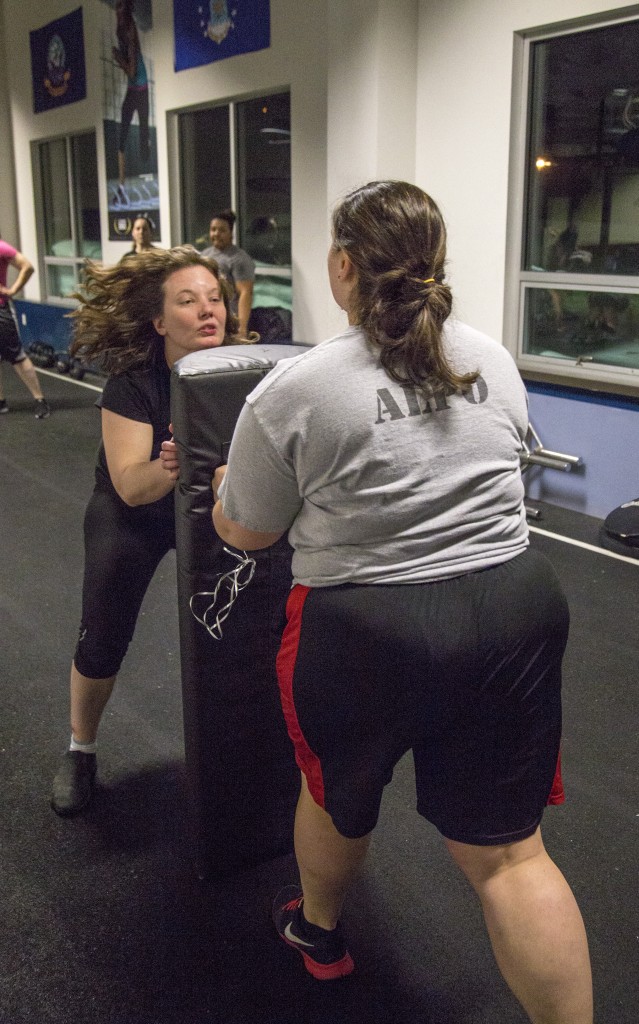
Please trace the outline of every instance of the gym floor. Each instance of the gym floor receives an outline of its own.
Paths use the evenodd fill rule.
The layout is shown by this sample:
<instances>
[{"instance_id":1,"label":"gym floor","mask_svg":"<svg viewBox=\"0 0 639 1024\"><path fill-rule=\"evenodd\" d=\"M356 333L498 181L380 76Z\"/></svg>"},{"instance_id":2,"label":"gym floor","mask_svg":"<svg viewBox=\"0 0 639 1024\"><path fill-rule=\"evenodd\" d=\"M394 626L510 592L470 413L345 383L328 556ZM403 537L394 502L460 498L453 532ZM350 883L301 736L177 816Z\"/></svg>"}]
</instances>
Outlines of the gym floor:
<instances>
[{"instance_id":1,"label":"gym floor","mask_svg":"<svg viewBox=\"0 0 639 1024\"><path fill-rule=\"evenodd\" d=\"M525 1024L524 1016L496 971L474 895L449 861L436 830L415 815L410 759L401 762L387 791L367 866L347 905L344 921L357 970L337 983L316 983L275 935L268 915L272 896L295 876L292 858L287 856L222 880L200 882L193 872L186 826L174 554L164 560L147 595L135 637L100 731L99 786L88 814L73 820L61 820L48 808L51 780L68 741L68 673L79 621L84 507L91 491L99 428L95 389L51 372L40 377L53 413L47 421L34 420L31 399L7 366L2 370L11 413L0 418L0 520L2 527L0 594L3 696L0 724L0 833L3 903L0 937L0 1024L401 1024ZM639 824L637 735L639 634L636 609L639 563L598 549L599 520L538 503L543 516L533 524L532 543L552 559L568 594L573 625L565 665L565 724L563 750L567 803L545 813L545 841L576 892L587 925L592 953L598 1023L635 1024L637 1017L637 829Z\"/></svg>"}]
</instances>

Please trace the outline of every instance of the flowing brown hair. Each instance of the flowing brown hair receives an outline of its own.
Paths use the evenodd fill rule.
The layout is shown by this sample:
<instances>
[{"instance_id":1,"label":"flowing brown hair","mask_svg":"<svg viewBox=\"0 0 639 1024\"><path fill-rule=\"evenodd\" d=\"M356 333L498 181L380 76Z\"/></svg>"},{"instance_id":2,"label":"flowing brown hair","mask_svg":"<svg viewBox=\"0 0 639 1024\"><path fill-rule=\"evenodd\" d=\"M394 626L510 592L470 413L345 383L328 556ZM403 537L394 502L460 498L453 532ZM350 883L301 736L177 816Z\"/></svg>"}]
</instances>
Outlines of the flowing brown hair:
<instances>
[{"instance_id":1,"label":"flowing brown hair","mask_svg":"<svg viewBox=\"0 0 639 1024\"><path fill-rule=\"evenodd\" d=\"M353 323L357 323L380 350L380 362L391 378L404 385L467 391L479 372L460 374L449 363L443 350L441 330L453 307L451 290L445 282L446 230L442 216L435 202L417 186L401 181L379 181L370 183L347 195L333 213L333 248L347 253L358 275L349 311Z\"/></svg>"},{"instance_id":2,"label":"flowing brown hair","mask_svg":"<svg viewBox=\"0 0 639 1024\"><path fill-rule=\"evenodd\" d=\"M238 320L231 310L231 288L221 276L216 261L204 257L192 246L185 245L167 249L156 248L143 251L110 267L91 261L86 262L81 290L73 296L80 302L80 307L68 315L74 318L74 337L69 351L87 363L95 363L106 373L115 374L150 364L158 350L163 349L164 339L156 332L152 320L162 315L164 303L164 283L173 273L190 266L204 266L219 283L227 315L223 345L254 343L259 336L252 333L249 339L238 336Z\"/></svg>"}]
</instances>

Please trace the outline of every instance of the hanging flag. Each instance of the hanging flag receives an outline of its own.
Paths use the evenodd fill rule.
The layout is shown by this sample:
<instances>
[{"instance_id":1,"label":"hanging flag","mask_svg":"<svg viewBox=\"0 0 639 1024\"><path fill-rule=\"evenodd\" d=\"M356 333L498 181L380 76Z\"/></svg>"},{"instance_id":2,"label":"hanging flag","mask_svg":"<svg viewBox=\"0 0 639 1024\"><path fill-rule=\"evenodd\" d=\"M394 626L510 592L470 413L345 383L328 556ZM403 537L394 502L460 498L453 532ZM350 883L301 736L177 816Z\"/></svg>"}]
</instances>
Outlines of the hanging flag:
<instances>
[{"instance_id":1,"label":"hanging flag","mask_svg":"<svg viewBox=\"0 0 639 1024\"><path fill-rule=\"evenodd\" d=\"M174 0L175 71L179 71L206 64L233 56L268 48L270 44L270 0Z\"/></svg>"},{"instance_id":2,"label":"hanging flag","mask_svg":"<svg viewBox=\"0 0 639 1024\"><path fill-rule=\"evenodd\" d=\"M48 24L41 28L30 32L30 40L34 114L57 107L79 101L86 97L86 78L82 7Z\"/></svg>"}]
</instances>

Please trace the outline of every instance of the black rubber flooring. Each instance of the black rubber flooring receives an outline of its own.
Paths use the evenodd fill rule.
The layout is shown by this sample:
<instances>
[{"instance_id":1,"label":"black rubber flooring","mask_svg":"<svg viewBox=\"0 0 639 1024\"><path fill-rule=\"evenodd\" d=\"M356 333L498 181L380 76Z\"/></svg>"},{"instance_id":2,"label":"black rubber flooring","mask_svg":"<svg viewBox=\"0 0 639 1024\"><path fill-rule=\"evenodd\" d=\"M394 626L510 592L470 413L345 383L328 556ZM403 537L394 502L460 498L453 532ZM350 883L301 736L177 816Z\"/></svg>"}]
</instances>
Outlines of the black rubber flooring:
<instances>
[{"instance_id":1,"label":"black rubber flooring","mask_svg":"<svg viewBox=\"0 0 639 1024\"><path fill-rule=\"evenodd\" d=\"M192 869L186 826L174 557L167 556L151 587L100 736L100 786L89 814L72 822L57 818L48 807L51 780L68 740L68 673L79 618L83 511L91 489L100 425L93 392L56 376L42 377L54 413L48 421L34 421L30 400L8 368L2 368L12 412L0 418L0 635L2 686L0 726L0 1023L5 1024L362 1024L521 1024L526 1020L496 971L474 895L449 861L436 831L416 816L409 760L401 762L385 795L383 812L364 874L354 889L344 919L357 971L342 983L315 983L272 931L268 909L273 895L294 876L291 858L283 858L220 881L198 882ZM637 737L639 632L636 613L639 566L546 536L554 532L595 544L599 521L542 505L532 542L553 560L570 598L573 626L566 660L564 756L568 803L545 814L546 843L576 891L587 925L592 950L598 1023L636 1024L638 797Z\"/></svg>"}]
</instances>

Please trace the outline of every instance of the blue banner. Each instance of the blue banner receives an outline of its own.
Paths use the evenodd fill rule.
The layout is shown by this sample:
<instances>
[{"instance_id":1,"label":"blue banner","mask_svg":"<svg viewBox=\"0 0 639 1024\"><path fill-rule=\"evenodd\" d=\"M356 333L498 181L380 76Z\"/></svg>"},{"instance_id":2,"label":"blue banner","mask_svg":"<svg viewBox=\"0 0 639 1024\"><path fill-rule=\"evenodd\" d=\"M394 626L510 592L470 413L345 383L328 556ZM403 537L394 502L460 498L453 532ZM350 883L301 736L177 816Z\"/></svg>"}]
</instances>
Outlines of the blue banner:
<instances>
[{"instance_id":1,"label":"blue banner","mask_svg":"<svg viewBox=\"0 0 639 1024\"><path fill-rule=\"evenodd\" d=\"M199 66L240 54L261 50L270 47L270 0L194 0L174 0L175 71L179 71Z\"/></svg>"},{"instance_id":2,"label":"blue banner","mask_svg":"<svg viewBox=\"0 0 639 1024\"><path fill-rule=\"evenodd\" d=\"M30 40L34 114L84 99L86 95L86 78L82 7L69 14L52 22L42 28L30 32Z\"/></svg>"}]
</instances>

